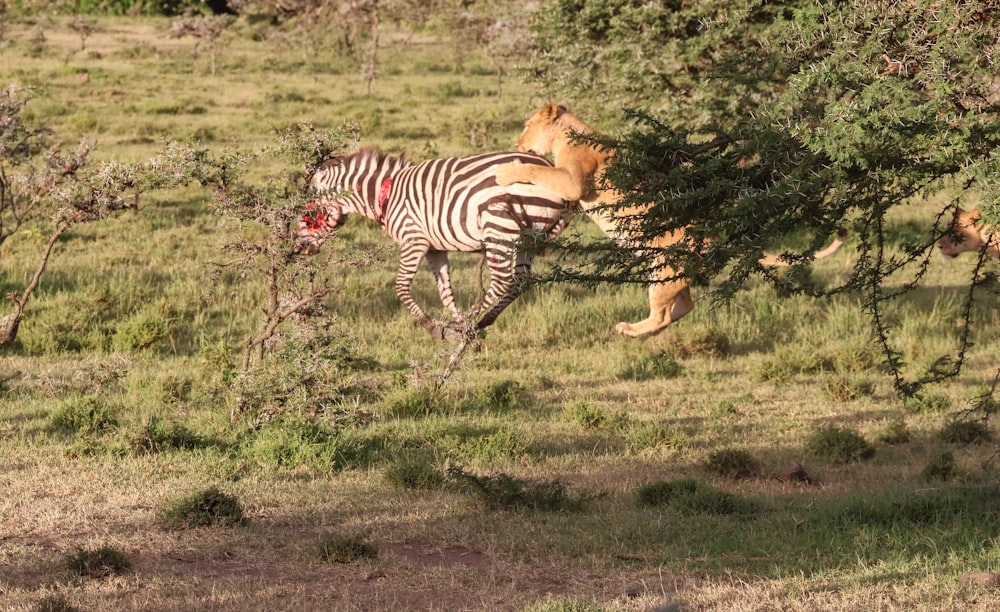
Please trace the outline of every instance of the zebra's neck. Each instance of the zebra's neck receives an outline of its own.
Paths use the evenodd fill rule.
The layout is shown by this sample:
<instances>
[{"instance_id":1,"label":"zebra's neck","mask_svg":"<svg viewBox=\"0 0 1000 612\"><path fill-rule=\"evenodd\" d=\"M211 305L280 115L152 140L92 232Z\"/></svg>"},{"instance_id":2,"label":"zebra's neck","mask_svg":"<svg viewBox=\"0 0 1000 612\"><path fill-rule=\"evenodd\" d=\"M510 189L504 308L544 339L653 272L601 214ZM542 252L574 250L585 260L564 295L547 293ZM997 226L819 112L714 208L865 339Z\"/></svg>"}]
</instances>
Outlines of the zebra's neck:
<instances>
[{"instance_id":1,"label":"zebra's neck","mask_svg":"<svg viewBox=\"0 0 1000 612\"><path fill-rule=\"evenodd\" d=\"M370 156L366 158L353 160L359 162L354 168L357 172L353 187L351 187L352 194L349 199L351 206L354 211L378 222L384 226L389 207L394 198L396 191L395 176L404 169L413 165L402 157L380 157Z\"/></svg>"}]
</instances>

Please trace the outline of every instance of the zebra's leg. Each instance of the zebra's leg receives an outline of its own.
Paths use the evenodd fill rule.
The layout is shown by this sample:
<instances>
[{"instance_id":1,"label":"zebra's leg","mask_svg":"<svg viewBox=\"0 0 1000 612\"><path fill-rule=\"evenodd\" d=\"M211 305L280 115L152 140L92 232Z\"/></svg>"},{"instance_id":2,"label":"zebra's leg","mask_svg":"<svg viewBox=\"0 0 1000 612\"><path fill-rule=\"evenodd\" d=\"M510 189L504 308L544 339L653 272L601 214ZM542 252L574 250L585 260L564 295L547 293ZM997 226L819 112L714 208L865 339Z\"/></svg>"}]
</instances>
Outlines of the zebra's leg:
<instances>
[{"instance_id":1,"label":"zebra's leg","mask_svg":"<svg viewBox=\"0 0 1000 612\"><path fill-rule=\"evenodd\" d=\"M450 277L448 255L446 251L430 250L424 255L429 267L435 277L440 298L443 305L452 313L453 317L456 321L462 319L461 314L456 306L452 289Z\"/></svg>"},{"instance_id":2,"label":"zebra's leg","mask_svg":"<svg viewBox=\"0 0 1000 612\"><path fill-rule=\"evenodd\" d=\"M501 246L487 245L487 260L491 273L491 283L482 307L486 311L477 324L477 329L483 329L493 324L499 315L521 294L525 277L530 272L531 262L530 255L517 253L516 260L509 246Z\"/></svg>"},{"instance_id":3,"label":"zebra's leg","mask_svg":"<svg viewBox=\"0 0 1000 612\"><path fill-rule=\"evenodd\" d=\"M395 283L395 291L398 298L403 305L408 308L418 324L434 336L442 335L440 331L434 323L415 302L412 297L411 290L412 283L421 261L428 252L428 244L420 242L408 242L402 246L397 277Z\"/></svg>"}]
</instances>

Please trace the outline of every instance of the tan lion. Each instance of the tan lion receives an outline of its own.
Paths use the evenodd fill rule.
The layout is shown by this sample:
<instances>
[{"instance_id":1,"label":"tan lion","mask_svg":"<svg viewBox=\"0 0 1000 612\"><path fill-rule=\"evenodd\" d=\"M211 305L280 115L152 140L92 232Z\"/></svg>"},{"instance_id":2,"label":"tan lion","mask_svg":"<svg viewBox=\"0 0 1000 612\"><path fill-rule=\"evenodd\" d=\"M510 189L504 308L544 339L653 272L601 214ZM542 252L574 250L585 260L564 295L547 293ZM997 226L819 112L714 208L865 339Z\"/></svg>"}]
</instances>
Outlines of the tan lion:
<instances>
[{"instance_id":1,"label":"tan lion","mask_svg":"<svg viewBox=\"0 0 1000 612\"><path fill-rule=\"evenodd\" d=\"M981 221L981 212L977 209L970 211L958 208L947 232L939 239L938 246L941 253L947 259L953 259L964 252L978 252L987 245L988 252L991 256L1000 259L1000 238L988 231L989 227Z\"/></svg>"},{"instance_id":2,"label":"tan lion","mask_svg":"<svg viewBox=\"0 0 1000 612\"><path fill-rule=\"evenodd\" d=\"M529 183L542 184L568 201L578 200L582 207L606 235L613 239L628 238L616 222L615 215L627 217L642 214L645 207L621 209L613 212L600 208L617 203L622 197L611 189L599 189L595 186L614 156L614 150L601 150L590 144L572 140L572 134L591 135L595 130L572 114L562 105L548 104L527 121L517 144L519 151L554 156L554 168L512 163L500 165L496 177L498 184ZM660 266L649 288L650 312L648 318L636 323L619 322L615 329L623 335L634 337L657 332L690 312L694 306L688 282L680 278L671 267ZM653 240L650 246L659 249L673 244L684 238L684 230L678 230ZM836 239L826 248L815 253L814 259L826 257L841 246L845 232L841 230ZM765 266L789 266L774 255L766 255L761 261Z\"/></svg>"}]
</instances>

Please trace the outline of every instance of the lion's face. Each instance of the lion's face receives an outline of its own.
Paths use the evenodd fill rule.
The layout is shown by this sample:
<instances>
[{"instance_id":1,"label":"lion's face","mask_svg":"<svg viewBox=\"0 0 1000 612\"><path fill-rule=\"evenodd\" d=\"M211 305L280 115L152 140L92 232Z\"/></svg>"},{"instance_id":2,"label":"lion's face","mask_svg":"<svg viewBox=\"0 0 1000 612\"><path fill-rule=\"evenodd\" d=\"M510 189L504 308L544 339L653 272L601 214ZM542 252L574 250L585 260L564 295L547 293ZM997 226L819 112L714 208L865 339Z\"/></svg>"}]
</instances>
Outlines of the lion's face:
<instances>
[{"instance_id":1,"label":"lion's face","mask_svg":"<svg viewBox=\"0 0 1000 612\"><path fill-rule=\"evenodd\" d=\"M964 252L978 252L986 242L983 230L983 226L980 222L980 214L978 210L968 211L958 208L948 231L938 242L939 250L944 257L949 259L954 258Z\"/></svg>"},{"instance_id":2,"label":"lion's face","mask_svg":"<svg viewBox=\"0 0 1000 612\"><path fill-rule=\"evenodd\" d=\"M526 121L524 129L517 142L517 149L522 152L530 152L539 155L546 155L552 152L554 140L563 132L557 124L557 120L560 114L566 110L562 107L550 104L544 107L537 113Z\"/></svg>"}]
</instances>

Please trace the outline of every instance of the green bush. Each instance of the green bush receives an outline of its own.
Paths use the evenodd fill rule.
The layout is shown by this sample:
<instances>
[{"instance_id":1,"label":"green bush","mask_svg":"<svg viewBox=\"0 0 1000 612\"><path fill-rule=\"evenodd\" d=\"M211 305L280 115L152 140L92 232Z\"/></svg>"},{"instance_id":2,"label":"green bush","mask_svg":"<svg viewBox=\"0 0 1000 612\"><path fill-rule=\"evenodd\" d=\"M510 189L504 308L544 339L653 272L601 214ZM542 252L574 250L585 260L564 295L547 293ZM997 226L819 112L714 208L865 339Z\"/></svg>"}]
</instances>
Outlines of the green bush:
<instances>
[{"instance_id":1,"label":"green bush","mask_svg":"<svg viewBox=\"0 0 1000 612\"><path fill-rule=\"evenodd\" d=\"M564 409L571 420L585 429L619 428L627 424L627 416L621 412L613 413L602 407L585 400L577 400L567 404Z\"/></svg>"},{"instance_id":2,"label":"green bush","mask_svg":"<svg viewBox=\"0 0 1000 612\"><path fill-rule=\"evenodd\" d=\"M47 430L51 432L75 435L98 433L115 427L117 423L112 411L103 398L96 395L88 395L78 394L70 397L60 403L48 419Z\"/></svg>"},{"instance_id":3,"label":"green bush","mask_svg":"<svg viewBox=\"0 0 1000 612\"><path fill-rule=\"evenodd\" d=\"M365 559L375 559L378 555L378 548L359 537L330 537L321 541L319 548L319 556L326 563L349 563Z\"/></svg>"},{"instance_id":4,"label":"green bush","mask_svg":"<svg viewBox=\"0 0 1000 612\"><path fill-rule=\"evenodd\" d=\"M745 478L757 476L760 472L760 464L748 451L737 449L721 449L710 454L706 466L708 470L718 475L730 478Z\"/></svg>"},{"instance_id":5,"label":"green bush","mask_svg":"<svg viewBox=\"0 0 1000 612\"><path fill-rule=\"evenodd\" d=\"M248 522L238 498L220 491L213 486L205 490L188 495L169 502L163 506L160 512L161 522L170 527L177 528L195 527L212 525L233 526L244 525Z\"/></svg>"},{"instance_id":6,"label":"green bush","mask_svg":"<svg viewBox=\"0 0 1000 612\"><path fill-rule=\"evenodd\" d=\"M836 464L842 464L861 461L871 458L876 450L859 434L849 429L831 425L822 427L807 438L805 446L808 453L816 457L831 461Z\"/></svg>"},{"instance_id":7,"label":"green bush","mask_svg":"<svg viewBox=\"0 0 1000 612\"><path fill-rule=\"evenodd\" d=\"M572 497L568 495L565 484L557 480L533 482L524 481L503 473L492 476L478 476L453 465L449 467L447 473L451 480L474 497L488 509L503 509L545 511L579 511L586 500L582 497Z\"/></svg>"},{"instance_id":8,"label":"green bush","mask_svg":"<svg viewBox=\"0 0 1000 612\"><path fill-rule=\"evenodd\" d=\"M108 546L103 546L93 550L79 550L76 554L68 556L65 561L67 568L74 574L89 578L103 578L126 573L131 570L131 563L127 556L116 548Z\"/></svg>"},{"instance_id":9,"label":"green bush","mask_svg":"<svg viewBox=\"0 0 1000 612\"><path fill-rule=\"evenodd\" d=\"M943 441L950 443L963 445L968 444L988 442L992 436L986 424L980 421L954 420L943 427L938 433L938 437Z\"/></svg>"},{"instance_id":10,"label":"green bush","mask_svg":"<svg viewBox=\"0 0 1000 612\"><path fill-rule=\"evenodd\" d=\"M926 481L937 480L947 481L953 478L957 475L957 470L954 458L953 453L947 452L941 452L932 457L920 474Z\"/></svg>"},{"instance_id":11,"label":"green bush","mask_svg":"<svg viewBox=\"0 0 1000 612\"><path fill-rule=\"evenodd\" d=\"M619 371L616 376L623 379L638 381L677 377L683 370L682 366L669 354L662 352L657 352L638 359Z\"/></svg>"},{"instance_id":12,"label":"green bush","mask_svg":"<svg viewBox=\"0 0 1000 612\"><path fill-rule=\"evenodd\" d=\"M951 408L951 401L946 397L940 394L930 393L921 393L906 398L903 403L904 410L913 414L925 414L945 412Z\"/></svg>"},{"instance_id":13,"label":"green bush","mask_svg":"<svg viewBox=\"0 0 1000 612\"><path fill-rule=\"evenodd\" d=\"M412 455L407 455L396 460L385 467L383 471L384 478L393 486L406 489L436 489L441 487L444 482L443 469L432 459L424 456Z\"/></svg>"},{"instance_id":14,"label":"green bush","mask_svg":"<svg viewBox=\"0 0 1000 612\"><path fill-rule=\"evenodd\" d=\"M671 481L662 481L641 486L636 493L638 501L643 505L652 506L668 506L672 509L687 514L736 515L751 515L758 509L752 501L703 485L692 479L680 479Z\"/></svg>"}]
</instances>

